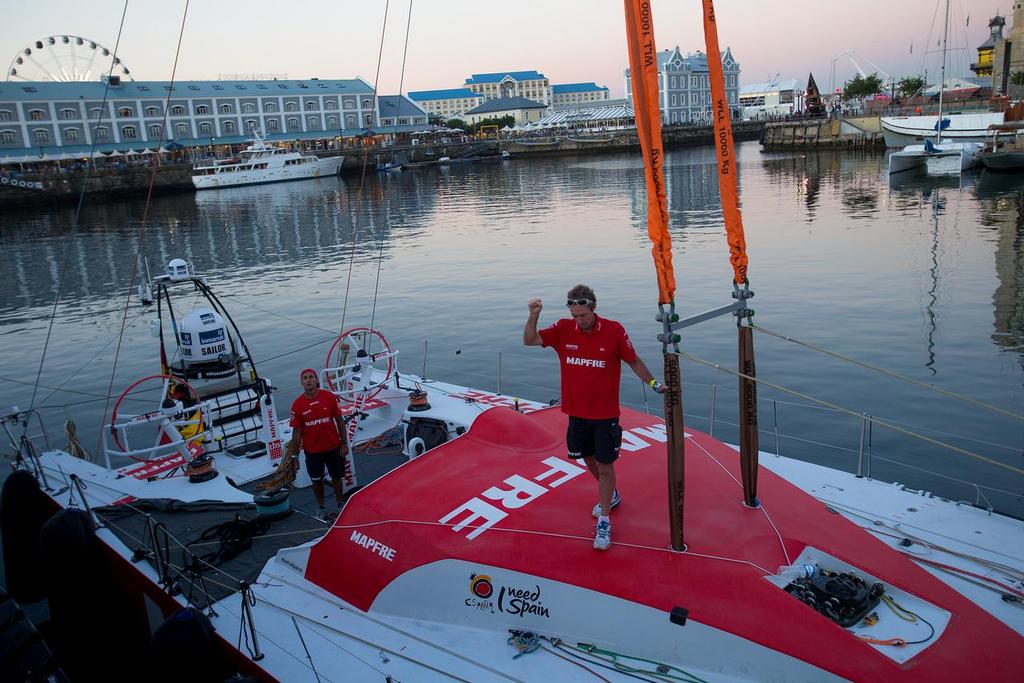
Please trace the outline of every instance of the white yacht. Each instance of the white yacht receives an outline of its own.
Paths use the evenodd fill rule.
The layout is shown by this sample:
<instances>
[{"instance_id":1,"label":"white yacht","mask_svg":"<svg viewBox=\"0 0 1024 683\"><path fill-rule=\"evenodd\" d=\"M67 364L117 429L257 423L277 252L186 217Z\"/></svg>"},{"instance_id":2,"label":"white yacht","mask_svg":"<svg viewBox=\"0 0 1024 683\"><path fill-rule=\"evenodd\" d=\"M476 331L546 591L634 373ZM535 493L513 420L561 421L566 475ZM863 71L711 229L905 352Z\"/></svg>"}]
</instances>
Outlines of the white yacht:
<instances>
[{"instance_id":1,"label":"white yacht","mask_svg":"<svg viewBox=\"0 0 1024 683\"><path fill-rule=\"evenodd\" d=\"M888 171L890 175L906 171L911 171L925 168L927 175L959 175L962 171L978 165L981 152L984 146L982 142L962 141L953 142L945 140L937 144L927 139L923 144L907 145L903 150L890 153Z\"/></svg>"},{"instance_id":2,"label":"white yacht","mask_svg":"<svg viewBox=\"0 0 1024 683\"><path fill-rule=\"evenodd\" d=\"M193 168L192 181L197 190L305 179L338 174L344 162L344 155L322 159L316 156L267 145L261 135L256 131L254 139L238 158Z\"/></svg>"}]
</instances>

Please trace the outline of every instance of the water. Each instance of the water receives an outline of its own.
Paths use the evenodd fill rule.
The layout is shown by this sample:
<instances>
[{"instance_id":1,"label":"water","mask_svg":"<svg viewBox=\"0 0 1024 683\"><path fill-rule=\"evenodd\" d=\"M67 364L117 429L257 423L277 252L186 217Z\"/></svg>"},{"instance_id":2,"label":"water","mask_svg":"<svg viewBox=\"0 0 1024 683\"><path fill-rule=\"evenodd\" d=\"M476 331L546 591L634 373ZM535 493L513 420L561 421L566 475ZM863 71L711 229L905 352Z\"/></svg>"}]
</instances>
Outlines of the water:
<instances>
[{"instance_id":1,"label":"water","mask_svg":"<svg viewBox=\"0 0 1024 683\"><path fill-rule=\"evenodd\" d=\"M95 449L109 385L115 397L135 379L159 372L156 340L148 332L153 313L132 300L121 350L117 344L134 256L139 247L155 270L174 257L185 257L221 293L285 408L299 391L298 369L322 365L330 340L340 328L373 324L400 350L400 369L487 389L501 392L545 401L558 395L555 354L520 346L528 298L543 297L542 325L564 314L564 293L577 282L592 284L600 300L598 312L624 322L647 364L661 377L654 272L645 230L646 198L639 156L623 155L424 168L397 174L272 185L153 199L144 223L143 201L85 205L78 229L71 231L74 208L8 212L0 229L3 292L0 296L0 406L29 406L62 266L67 258L63 288L36 399L55 443L62 444L61 424L73 417L86 448ZM756 324L1018 414L1024 413L1022 234L1024 181L984 175L951 181L917 181L889 188L882 157L839 153L762 153L755 142L738 146L743 219L746 227ZM755 338L759 378L891 422L1014 468L1023 467L1024 422L956 401L759 333ZM680 310L693 313L731 303L731 275L721 221L712 147L670 152L667 177ZM1023 515L1022 474L875 426L871 434L872 476L974 502L979 491L999 509ZM763 385L760 390L761 448L849 470L856 469L861 421ZM707 431L715 389L715 436L736 442L736 379L693 361L682 361L687 424ZM736 363L734 322L724 317L685 331L684 351L732 369ZM622 399L631 406L661 409L626 369Z\"/></svg>"}]
</instances>

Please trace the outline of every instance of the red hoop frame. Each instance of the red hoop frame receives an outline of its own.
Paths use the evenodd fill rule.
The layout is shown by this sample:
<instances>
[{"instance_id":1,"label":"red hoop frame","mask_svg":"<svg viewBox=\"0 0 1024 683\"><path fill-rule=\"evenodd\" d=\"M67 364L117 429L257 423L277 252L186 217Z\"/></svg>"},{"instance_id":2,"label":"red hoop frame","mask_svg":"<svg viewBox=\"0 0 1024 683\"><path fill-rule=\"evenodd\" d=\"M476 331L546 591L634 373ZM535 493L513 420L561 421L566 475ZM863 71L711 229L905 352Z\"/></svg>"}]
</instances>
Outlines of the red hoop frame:
<instances>
[{"instance_id":1,"label":"red hoop frame","mask_svg":"<svg viewBox=\"0 0 1024 683\"><path fill-rule=\"evenodd\" d=\"M329 349L325 361L324 369L332 367L331 357L340 343L352 335L359 332L365 332L378 337L387 355L387 368L384 378L376 388L371 390L366 396L367 399L375 396L384 389L394 372L394 358L391 347L384 335L375 329L364 327L356 327L343 331L336 339ZM332 391L338 391L329 375L326 380ZM339 396L339 400L348 403L355 403L356 401Z\"/></svg>"},{"instance_id":2,"label":"red hoop frame","mask_svg":"<svg viewBox=\"0 0 1024 683\"><path fill-rule=\"evenodd\" d=\"M137 462L151 462L149 460L126 453L125 447L120 442L116 425L116 421L121 404L130 392L142 383L155 379L170 380L177 384L184 384L197 402L195 408L199 414L199 421L201 425L203 417L202 402L196 389L187 381L172 375L158 374L142 378L129 385L120 395L115 403L111 419L110 428L114 442L120 450ZM151 412L142 415L154 413L159 411L150 411ZM189 440L185 439L187 445Z\"/></svg>"}]
</instances>

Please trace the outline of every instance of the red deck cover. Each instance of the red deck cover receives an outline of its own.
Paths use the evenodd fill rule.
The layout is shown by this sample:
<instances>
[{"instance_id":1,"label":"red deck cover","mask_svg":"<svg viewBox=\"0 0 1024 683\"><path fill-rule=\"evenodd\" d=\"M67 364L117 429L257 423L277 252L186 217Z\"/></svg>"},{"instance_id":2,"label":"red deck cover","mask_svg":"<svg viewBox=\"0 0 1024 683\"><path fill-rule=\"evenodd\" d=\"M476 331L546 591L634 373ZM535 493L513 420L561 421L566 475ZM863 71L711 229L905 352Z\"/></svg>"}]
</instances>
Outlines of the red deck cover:
<instances>
[{"instance_id":1,"label":"red deck cover","mask_svg":"<svg viewBox=\"0 0 1024 683\"><path fill-rule=\"evenodd\" d=\"M667 552L669 541L664 425L660 418L623 409L624 446L616 468L623 504L613 512L613 547L605 553L592 549L596 483L587 471L570 478L548 458L567 463L564 442L566 416L554 408L525 415L502 407L484 412L465 435L388 474L353 497L331 531L311 550L306 578L361 609L368 610L379 592L404 571L443 559L455 559L508 569L593 590L669 612L675 605L689 608L689 618L785 653L852 680L942 680L975 678L1011 681L1024 669L1024 639L912 562L770 471L760 469L758 495L793 558L809 544L953 613L942 637L904 665L897 664L765 580L757 566L770 572L787 563L777 535L762 511L743 507L738 454L720 442L691 429L686 449L686 553ZM508 513L487 530L476 528L488 522L481 516L457 532L451 525L467 520L471 513L450 514L473 499ZM379 553L397 549L386 563L350 540L354 526L384 546ZM493 487L521 489L513 509L482 494ZM708 559L694 553L738 560Z\"/></svg>"}]
</instances>

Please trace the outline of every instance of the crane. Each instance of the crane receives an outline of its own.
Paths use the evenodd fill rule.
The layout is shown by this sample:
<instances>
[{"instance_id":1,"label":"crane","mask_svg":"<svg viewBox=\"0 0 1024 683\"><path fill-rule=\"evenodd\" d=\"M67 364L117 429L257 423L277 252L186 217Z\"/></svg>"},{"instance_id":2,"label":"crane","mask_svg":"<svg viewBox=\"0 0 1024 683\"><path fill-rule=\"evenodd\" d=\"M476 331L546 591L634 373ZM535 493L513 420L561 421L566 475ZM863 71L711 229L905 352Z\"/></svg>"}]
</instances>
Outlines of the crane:
<instances>
[{"instance_id":1,"label":"crane","mask_svg":"<svg viewBox=\"0 0 1024 683\"><path fill-rule=\"evenodd\" d=\"M890 89L893 84L892 76L865 57L858 54L854 49L847 49L832 57L831 82L831 92L835 93L835 67L837 60L847 57L862 78L866 78L868 74L857 60L860 59L874 69L874 72L883 77L882 83L883 89Z\"/></svg>"}]
</instances>

